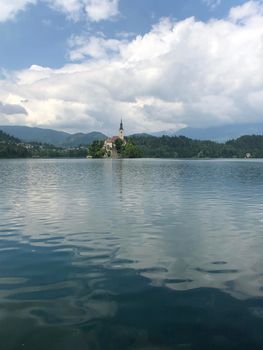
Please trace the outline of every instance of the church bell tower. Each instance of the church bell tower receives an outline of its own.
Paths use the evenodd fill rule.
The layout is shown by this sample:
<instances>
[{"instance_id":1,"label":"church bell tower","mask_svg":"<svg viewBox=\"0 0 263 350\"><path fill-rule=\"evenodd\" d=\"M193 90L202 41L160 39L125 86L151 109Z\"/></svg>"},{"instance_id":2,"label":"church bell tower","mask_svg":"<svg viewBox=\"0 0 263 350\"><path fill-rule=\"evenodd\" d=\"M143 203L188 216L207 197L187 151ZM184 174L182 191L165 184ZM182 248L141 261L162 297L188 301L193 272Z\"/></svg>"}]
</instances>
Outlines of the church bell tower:
<instances>
[{"instance_id":1,"label":"church bell tower","mask_svg":"<svg viewBox=\"0 0 263 350\"><path fill-rule=\"evenodd\" d=\"M124 141L124 131L122 119L121 119L119 131L119 138Z\"/></svg>"}]
</instances>

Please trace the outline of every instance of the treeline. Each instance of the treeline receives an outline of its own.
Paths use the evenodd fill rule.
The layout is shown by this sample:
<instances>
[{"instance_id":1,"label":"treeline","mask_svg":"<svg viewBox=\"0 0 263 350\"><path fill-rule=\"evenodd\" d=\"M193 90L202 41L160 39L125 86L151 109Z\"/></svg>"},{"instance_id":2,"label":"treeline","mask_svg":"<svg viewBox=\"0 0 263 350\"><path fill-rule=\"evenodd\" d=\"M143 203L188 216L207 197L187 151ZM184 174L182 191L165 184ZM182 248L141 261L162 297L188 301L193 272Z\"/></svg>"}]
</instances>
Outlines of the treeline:
<instances>
[{"instance_id":1,"label":"treeline","mask_svg":"<svg viewBox=\"0 0 263 350\"><path fill-rule=\"evenodd\" d=\"M115 142L115 146L118 153L121 158L141 158L143 155L142 150L129 138L128 138L126 143L124 143L121 139L117 139Z\"/></svg>"},{"instance_id":2,"label":"treeline","mask_svg":"<svg viewBox=\"0 0 263 350\"><path fill-rule=\"evenodd\" d=\"M0 131L0 157L3 158L23 158L28 157L28 152L26 148L21 142L20 140L5 133L1 130Z\"/></svg>"},{"instance_id":3,"label":"treeline","mask_svg":"<svg viewBox=\"0 0 263 350\"><path fill-rule=\"evenodd\" d=\"M169 137L169 136L156 137L148 135L137 135L126 138L126 145L119 140L116 141L115 147L118 153L119 157L126 158L220 158L244 158L248 153L254 158L263 158L263 136L256 135L248 136L243 136L235 140L231 140L225 143L219 143L211 141L205 141L195 140L182 136ZM101 158L105 156L105 149L103 149L104 141L94 141L89 147L85 146L66 149L47 144L33 143L25 144L18 139L8 135L0 130L0 158L51 158L64 157L85 158L88 154L94 158Z\"/></svg>"},{"instance_id":4,"label":"treeline","mask_svg":"<svg viewBox=\"0 0 263 350\"><path fill-rule=\"evenodd\" d=\"M243 136L235 140L232 140L225 143L219 143L211 141L205 141L195 140L182 136L176 137L178 136L168 137L170 136L155 137L148 135L144 135L142 136L138 135L129 137L129 141L141 149L142 157L157 158L244 158L248 152L254 158L263 158L263 136L258 136L254 135L250 136Z\"/></svg>"},{"instance_id":5,"label":"treeline","mask_svg":"<svg viewBox=\"0 0 263 350\"><path fill-rule=\"evenodd\" d=\"M253 158L263 158L263 136L261 135L255 135L251 136L243 136L235 140L228 141L225 145L229 148L229 152L232 152L233 156L239 157L239 158L243 157L245 153L250 153Z\"/></svg>"},{"instance_id":6,"label":"treeline","mask_svg":"<svg viewBox=\"0 0 263 350\"><path fill-rule=\"evenodd\" d=\"M0 158L25 158L30 157L30 155L28 151L23 145L19 144L15 144L5 143L0 141Z\"/></svg>"},{"instance_id":7,"label":"treeline","mask_svg":"<svg viewBox=\"0 0 263 350\"><path fill-rule=\"evenodd\" d=\"M24 144L20 140L9 135L0 130L0 158L47 158L68 157L72 157L76 158L78 157L82 158L86 157L87 153L87 147L82 147L66 149L53 146L48 144L34 143L35 142Z\"/></svg>"},{"instance_id":8,"label":"treeline","mask_svg":"<svg viewBox=\"0 0 263 350\"><path fill-rule=\"evenodd\" d=\"M7 134L1 130L0 131L0 142L2 143L6 142L7 143L16 143L18 144L22 142L17 138L14 137Z\"/></svg>"}]
</instances>

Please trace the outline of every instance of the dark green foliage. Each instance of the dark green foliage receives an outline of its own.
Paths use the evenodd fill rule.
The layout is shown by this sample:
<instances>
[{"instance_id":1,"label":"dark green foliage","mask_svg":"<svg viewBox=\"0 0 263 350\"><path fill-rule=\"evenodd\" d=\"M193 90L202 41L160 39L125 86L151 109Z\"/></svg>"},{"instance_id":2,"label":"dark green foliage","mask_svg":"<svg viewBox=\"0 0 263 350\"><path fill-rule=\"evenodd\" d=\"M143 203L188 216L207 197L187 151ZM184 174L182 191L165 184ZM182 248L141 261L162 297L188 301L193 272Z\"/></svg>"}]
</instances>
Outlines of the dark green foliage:
<instances>
[{"instance_id":1,"label":"dark green foliage","mask_svg":"<svg viewBox=\"0 0 263 350\"><path fill-rule=\"evenodd\" d=\"M88 155L92 157L93 158L100 158L104 157L105 153L105 149L103 148L104 142L105 141L101 141L98 140L94 141L93 142L89 147L88 151Z\"/></svg>"},{"instance_id":2,"label":"dark green foliage","mask_svg":"<svg viewBox=\"0 0 263 350\"><path fill-rule=\"evenodd\" d=\"M231 147L236 150L236 156L241 157L245 156L244 155L244 154L249 153L255 158L263 158L263 136L255 135L251 135L253 136L243 136L235 140L228 141L225 145L228 147Z\"/></svg>"},{"instance_id":3,"label":"dark green foliage","mask_svg":"<svg viewBox=\"0 0 263 350\"><path fill-rule=\"evenodd\" d=\"M126 158L138 158L142 157L157 158L195 158L199 159L206 158L244 158L247 153L250 153L253 158L263 158L263 136L243 136L235 140L228 141L225 144L208 141L193 140L183 136L175 136L171 137L167 136L157 137L147 135L128 136L125 146L121 139L115 140L115 147L119 157ZM65 148L58 147L48 144L35 143L25 144L18 139L8 135L0 130L0 158L24 158L39 157L43 158L62 157L79 157L84 158L87 154L87 150L85 147ZM102 158L105 154L105 150L103 147L104 141L96 140L89 146L88 155L94 158Z\"/></svg>"},{"instance_id":4,"label":"dark green foliage","mask_svg":"<svg viewBox=\"0 0 263 350\"><path fill-rule=\"evenodd\" d=\"M114 151L119 158L141 158L143 154L141 149L131 141L131 140L126 143L125 143L120 139L118 139L114 141L114 143L115 151ZM103 146L105 142L101 141L94 141L89 147L88 155L92 157L93 158L103 158L105 155L106 151ZM110 157L111 155L109 152L108 156Z\"/></svg>"},{"instance_id":5,"label":"dark green foliage","mask_svg":"<svg viewBox=\"0 0 263 350\"><path fill-rule=\"evenodd\" d=\"M121 153L123 150L124 145L123 144L123 140L122 140L118 138L119 139L115 140L114 144L115 144L116 149L118 153Z\"/></svg>"},{"instance_id":6,"label":"dark green foliage","mask_svg":"<svg viewBox=\"0 0 263 350\"><path fill-rule=\"evenodd\" d=\"M83 158L87 156L87 149L84 147L66 149L62 148L59 148L52 145L46 145L48 144L43 145L39 144L41 145L34 145L34 146L30 151L30 156L32 157L47 158Z\"/></svg>"},{"instance_id":7,"label":"dark green foliage","mask_svg":"<svg viewBox=\"0 0 263 350\"><path fill-rule=\"evenodd\" d=\"M142 157L142 153L141 149L137 146L130 140L128 142L124 143L121 139L117 139L115 142L115 146L118 153L119 157L124 158L140 158Z\"/></svg>"},{"instance_id":8,"label":"dark green foliage","mask_svg":"<svg viewBox=\"0 0 263 350\"><path fill-rule=\"evenodd\" d=\"M23 145L19 144L13 144L0 142L0 158L26 158L30 156L30 154L26 148Z\"/></svg>"},{"instance_id":9,"label":"dark green foliage","mask_svg":"<svg viewBox=\"0 0 263 350\"><path fill-rule=\"evenodd\" d=\"M0 158L28 157L29 153L27 149L24 145L21 144L20 140L9 135L0 130Z\"/></svg>"},{"instance_id":10,"label":"dark green foliage","mask_svg":"<svg viewBox=\"0 0 263 350\"><path fill-rule=\"evenodd\" d=\"M83 147L78 148L66 149L56 147L52 145L46 144L34 143L26 144L22 143L19 139L13 137L1 131L0 132L0 158L25 158L38 157L43 158L66 157L86 157L87 153L87 149Z\"/></svg>"},{"instance_id":11,"label":"dark green foliage","mask_svg":"<svg viewBox=\"0 0 263 350\"><path fill-rule=\"evenodd\" d=\"M150 136L137 136L129 137L128 140L138 147L142 153L142 157L159 158L244 158L247 153L251 153L252 157L259 158L263 158L263 136L254 136L245 136L241 137L236 140L229 141L224 144L208 141L193 140L183 136L175 136L171 137L167 136L158 137Z\"/></svg>"},{"instance_id":12,"label":"dark green foliage","mask_svg":"<svg viewBox=\"0 0 263 350\"><path fill-rule=\"evenodd\" d=\"M5 133L1 130L0 131L0 142L17 143L21 143L21 141L19 139L9 135Z\"/></svg>"},{"instance_id":13,"label":"dark green foliage","mask_svg":"<svg viewBox=\"0 0 263 350\"><path fill-rule=\"evenodd\" d=\"M121 140L115 140L115 147L120 157L127 158L138 158L142 157L147 158L194 158L198 159L213 158L245 158L246 153L250 153L254 158L263 158L263 136L244 136L237 139L226 142L225 144L208 141L193 140L183 136L175 136L171 137L167 136L157 137L146 135L135 135L127 138L127 142L125 146ZM96 154L95 158L103 157L104 153L100 153L99 151L103 144L101 143L96 143L92 146L96 148L95 154Z\"/></svg>"},{"instance_id":14,"label":"dark green foliage","mask_svg":"<svg viewBox=\"0 0 263 350\"><path fill-rule=\"evenodd\" d=\"M123 148L121 155L122 157L127 158L141 158L143 154L141 149L137 146L131 142L128 142Z\"/></svg>"}]
</instances>

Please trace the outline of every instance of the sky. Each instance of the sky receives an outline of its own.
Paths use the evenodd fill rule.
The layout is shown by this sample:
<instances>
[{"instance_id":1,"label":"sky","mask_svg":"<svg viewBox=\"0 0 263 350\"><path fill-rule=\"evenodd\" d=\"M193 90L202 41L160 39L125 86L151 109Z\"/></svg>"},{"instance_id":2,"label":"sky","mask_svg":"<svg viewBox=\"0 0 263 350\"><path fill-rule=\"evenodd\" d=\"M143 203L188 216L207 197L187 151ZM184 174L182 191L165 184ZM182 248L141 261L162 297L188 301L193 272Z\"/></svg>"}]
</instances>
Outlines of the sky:
<instances>
[{"instance_id":1,"label":"sky","mask_svg":"<svg viewBox=\"0 0 263 350\"><path fill-rule=\"evenodd\" d=\"M100 131L109 135L115 133L122 117L126 133L174 130L184 127L208 127L220 125L263 122L263 0L44 0L0 0L0 125L23 125L43 127L72 132Z\"/></svg>"}]
</instances>

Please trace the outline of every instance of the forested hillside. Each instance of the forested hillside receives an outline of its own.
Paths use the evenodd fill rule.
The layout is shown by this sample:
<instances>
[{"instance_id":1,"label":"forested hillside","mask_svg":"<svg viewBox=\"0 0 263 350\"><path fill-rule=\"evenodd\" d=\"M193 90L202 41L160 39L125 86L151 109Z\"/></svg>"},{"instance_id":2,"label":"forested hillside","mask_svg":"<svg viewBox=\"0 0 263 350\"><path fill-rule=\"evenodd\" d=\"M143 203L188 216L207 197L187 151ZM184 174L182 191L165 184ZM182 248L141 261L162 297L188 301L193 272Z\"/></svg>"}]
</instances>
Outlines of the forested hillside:
<instances>
[{"instance_id":1,"label":"forested hillside","mask_svg":"<svg viewBox=\"0 0 263 350\"><path fill-rule=\"evenodd\" d=\"M7 134L0 130L0 158L9 158L24 157L28 157L29 155L27 148L22 144L20 140Z\"/></svg>"},{"instance_id":2,"label":"forested hillside","mask_svg":"<svg viewBox=\"0 0 263 350\"><path fill-rule=\"evenodd\" d=\"M225 144L208 141L193 140L183 136L175 136L171 137L167 136L158 137L148 136L139 136L130 137L129 140L141 149L143 157L158 158L245 158L246 153L250 153L252 157L259 158L263 158L263 136L258 136L254 135L250 136L243 136L235 140L228 141Z\"/></svg>"},{"instance_id":3,"label":"forested hillside","mask_svg":"<svg viewBox=\"0 0 263 350\"><path fill-rule=\"evenodd\" d=\"M75 158L79 157L84 158L87 154L87 147L66 148L68 149L53 146L53 145L37 143L23 143L18 139L7 134L0 130L0 158L44 158L75 157Z\"/></svg>"},{"instance_id":4,"label":"forested hillside","mask_svg":"<svg viewBox=\"0 0 263 350\"><path fill-rule=\"evenodd\" d=\"M229 141L223 144L210 141L193 140L183 136L175 136L171 137L167 136L157 137L145 135L132 136L127 138L127 147L120 152L120 156L126 158L135 158L139 157L148 158L244 158L249 153L252 158L263 158L263 136L251 135L253 136L243 136L235 140ZM0 158L16 158L39 157L86 157L87 153L87 147L82 147L62 148L47 144L33 143L25 144L18 139L5 133L0 130ZM90 147L90 154L96 145L101 148L104 141L95 141Z\"/></svg>"}]
</instances>

